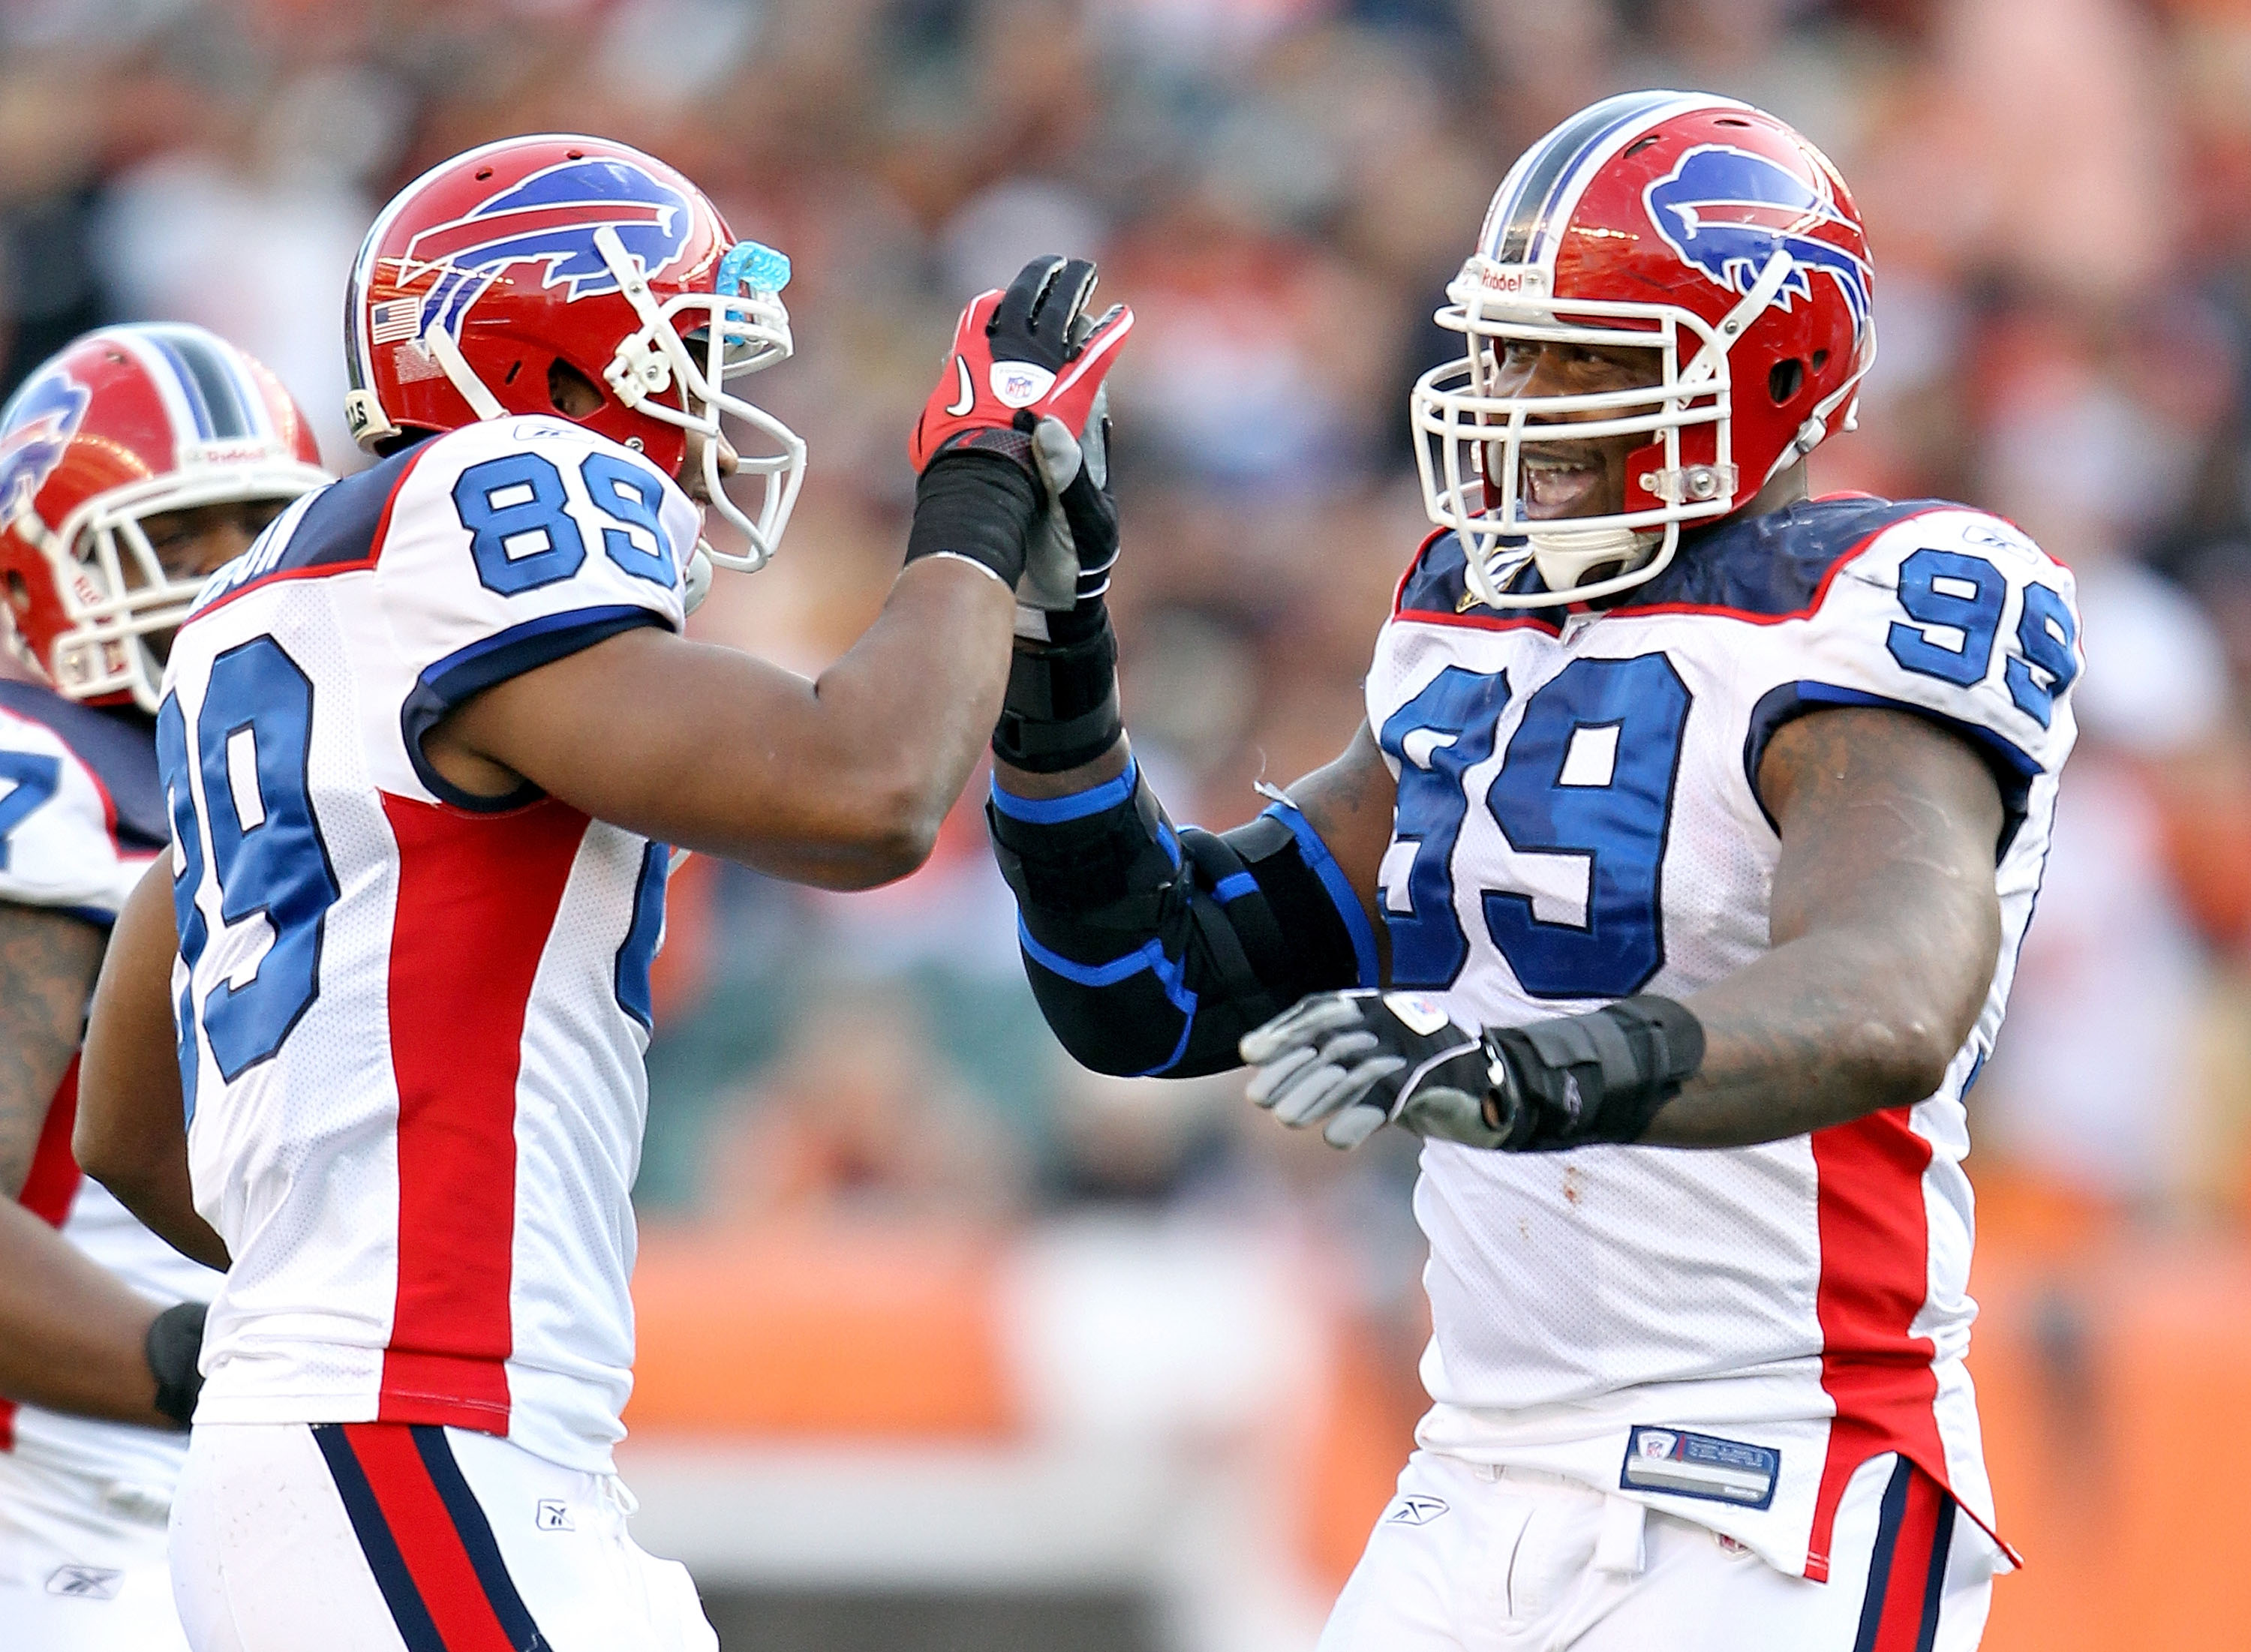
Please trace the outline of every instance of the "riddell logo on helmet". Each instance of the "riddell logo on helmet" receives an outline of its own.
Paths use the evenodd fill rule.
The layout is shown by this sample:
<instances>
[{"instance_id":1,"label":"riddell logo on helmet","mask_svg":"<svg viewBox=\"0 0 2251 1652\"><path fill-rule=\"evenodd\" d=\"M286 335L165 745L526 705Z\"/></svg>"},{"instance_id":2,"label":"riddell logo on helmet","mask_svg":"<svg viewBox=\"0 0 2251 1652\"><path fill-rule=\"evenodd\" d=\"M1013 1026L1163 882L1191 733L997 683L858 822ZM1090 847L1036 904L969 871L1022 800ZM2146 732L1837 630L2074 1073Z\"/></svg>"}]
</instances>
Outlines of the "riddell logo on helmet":
<instances>
[{"instance_id":1,"label":"riddell logo on helmet","mask_svg":"<svg viewBox=\"0 0 2251 1652\"><path fill-rule=\"evenodd\" d=\"M6 423L0 426L0 525L27 508L62 457L83 418L90 401L90 392L59 368L25 385L6 408Z\"/></svg>"},{"instance_id":2,"label":"riddell logo on helmet","mask_svg":"<svg viewBox=\"0 0 2251 1652\"><path fill-rule=\"evenodd\" d=\"M1774 159L1728 145L1704 145L1687 150L1673 171L1645 187L1644 204L1659 234L1685 262L1722 287L1737 294L1748 294L1777 250L1788 251L1796 264L1774 300L1787 310L1795 296L1811 300L1813 272L1825 273L1837 282L1853 319L1856 341L1866 336L1871 308L1871 266L1856 242L1860 233L1827 193Z\"/></svg>"},{"instance_id":3,"label":"riddell logo on helmet","mask_svg":"<svg viewBox=\"0 0 2251 1652\"><path fill-rule=\"evenodd\" d=\"M413 334L419 336L439 323L457 335L462 317L478 295L512 265L543 263L542 286L567 285L566 301L618 290L620 282L594 240L598 231L608 227L644 276L655 276L676 261L687 246L695 216L687 197L627 160L606 157L569 162L541 170L486 199L461 217L418 232L398 261L397 286L406 288L436 270L438 278L422 300Z\"/></svg>"},{"instance_id":4,"label":"riddell logo on helmet","mask_svg":"<svg viewBox=\"0 0 2251 1652\"><path fill-rule=\"evenodd\" d=\"M1494 265L1479 260L1473 268L1474 278L1480 286L1490 291L1507 295L1541 294L1547 291L1546 272L1537 266Z\"/></svg>"}]
</instances>

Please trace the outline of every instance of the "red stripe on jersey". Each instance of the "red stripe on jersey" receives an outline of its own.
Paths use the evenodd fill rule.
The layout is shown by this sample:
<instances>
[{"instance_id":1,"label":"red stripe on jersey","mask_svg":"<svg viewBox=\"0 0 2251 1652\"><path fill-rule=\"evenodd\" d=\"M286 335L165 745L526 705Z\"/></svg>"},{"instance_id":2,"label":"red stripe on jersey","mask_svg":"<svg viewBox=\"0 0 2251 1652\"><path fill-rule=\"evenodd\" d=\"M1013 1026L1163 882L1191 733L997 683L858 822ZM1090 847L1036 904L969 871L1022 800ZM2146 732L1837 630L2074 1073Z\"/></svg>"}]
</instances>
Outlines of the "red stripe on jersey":
<instances>
[{"instance_id":1,"label":"red stripe on jersey","mask_svg":"<svg viewBox=\"0 0 2251 1652\"><path fill-rule=\"evenodd\" d=\"M1493 632L1527 629L1540 630L1552 636L1559 634L1560 627L1556 623L1527 615L1506 617L1465 612L1451 614L1437 611L1400 610L1394 617L1399 622L1429 624Z\"/></svg>"},{"instance_id":2,"label":"red stripe on jersey","mask_svg":"<svg viewBox=\"0 0 2251 1652\"><path fill-rule=\"evenodd\" d=\"M393 1073L399 1098L398 1281L392 1329L384 1358L378 1418L384 1422L440 1423L505 1434L510 1404L505 1363L514 1346L510 1303L516 1176L516 1109L523 1036L533 982L589 817L551 798L503 816L477 816L385 793L381 800L398 847L399 882L391 950L388 1002Z\"/></svg>"},{"instance_id":3,"label":"red stripe on jersey","mask_svg":"<svg viewBox=\"0 0 2251 1652\"><path fill-rule=\"evenodd\" d=\"M80 1067L80 1056L74 1052L50 1103L17 1202L58 1229L66 1218L83 1178L72 1153L72 1145Z\"/></svg>"},{"instance_id":4,"label":"red stripe on jersey","mask_svg":"<svg viewBox=\"0 0 2251 1652\"><path fill-rule=\"evenodd\" d=\"M343 1428L418 1593L447 1652L517 1652L496 1614L480 1577L408 1427L376 1424L345 1424Z\"/></svg>"},{"instance_id":5,"label":"red stripe on jersey","mask_svg":"<svg viewBox=\"0 0 2251 1652\"><path fill-rule=\"evenodd\" d=\"M59 1229L66 1219L82 1180L82 1173L71 1151L80 1063L74 1053L50 1102L17 1203L49 1225ZM17 1408L15 1402L0 1400L0 1451L13 1450L13 1421Z\"/></svg>"},{"instance_id":6,"label":"red stripe on jersey","mask_svg":"<svg viewBox=\"0 0 2251 1652\"><path fill-rule=\"evenodd\" d=\"M1820 1265L1816 1311L1823 1335L1822 1385L1837 1407L1815 1508L1805 1576L1825 1581L1835 1515L1847 1483L1859 1465L1881 1452L1896 1451L1944 1486L1947 1469L1935 1413L1934 1344L1910 1331L1929 1295L1929 1237L1922 1179L1931 1159L1931 1145L1910 1128L1910 1109L1895 1107L1813 1133Z\"/></svg>"}]
</instances>

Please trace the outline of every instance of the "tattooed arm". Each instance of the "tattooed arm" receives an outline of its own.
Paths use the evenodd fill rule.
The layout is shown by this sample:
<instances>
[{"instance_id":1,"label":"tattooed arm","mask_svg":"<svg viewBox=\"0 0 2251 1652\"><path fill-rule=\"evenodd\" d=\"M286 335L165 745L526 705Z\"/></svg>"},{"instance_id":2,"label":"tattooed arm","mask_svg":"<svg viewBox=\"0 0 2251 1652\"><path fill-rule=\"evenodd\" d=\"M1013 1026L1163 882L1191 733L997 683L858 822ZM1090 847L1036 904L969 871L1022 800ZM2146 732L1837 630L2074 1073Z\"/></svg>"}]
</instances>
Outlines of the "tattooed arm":
<instances>
[{"instance_id":1,"label":"tattooed arm","mask_svg":"<svg viewBox=\"0 0 2251 1652\"><path fill-rule=\"evenodd\" d=\"M1703 1024L1707 1052L1700 1069L1661 1110L1642 1141L1684 1146L1730 1146L1779 1139L1921 1100L1936 1089L1979 1013L1998 957L2001 925L1992 866L2004 815L1995 778L1970 746L1916 715L1854 707L1809 713L1776 733L1759 768L1760 789L1783 838L1770 909L1772 951L1685 1002Z\"/></svg>"},{"instance_id":2,"label":"tattooed arm","mask_svg":"<svg viewBox=\"0 0 2251 1652\"><path fill-rule=\"evenodd\" d=\"M80 1040L87 1006L103 949L103 933L96 925L73 915L9 902L0 904L0 1192L12 1199L22 1194L52 1101Z\"/></svg>"},{"instance_id":3,"label":"tattooed arm","mask_svg":"<svg viewBox=\"0 0 2251 1652\"><path fill-rule=\"evenodd\" d=\"M61 1209L29 1210L17 1199L47 1201L70 1191L72 1169L27 1187L37 1149L58 1087L78 1047L87 1003L103 950L103 933L95 925L69 915L8 902L0 904L0 1396L76 1414L156 1427L174 1426L155 1408L156 1383L143 1347L159 1305L142 1297L90 1261L56 1230Z\"/></svg>"}]
</instances>

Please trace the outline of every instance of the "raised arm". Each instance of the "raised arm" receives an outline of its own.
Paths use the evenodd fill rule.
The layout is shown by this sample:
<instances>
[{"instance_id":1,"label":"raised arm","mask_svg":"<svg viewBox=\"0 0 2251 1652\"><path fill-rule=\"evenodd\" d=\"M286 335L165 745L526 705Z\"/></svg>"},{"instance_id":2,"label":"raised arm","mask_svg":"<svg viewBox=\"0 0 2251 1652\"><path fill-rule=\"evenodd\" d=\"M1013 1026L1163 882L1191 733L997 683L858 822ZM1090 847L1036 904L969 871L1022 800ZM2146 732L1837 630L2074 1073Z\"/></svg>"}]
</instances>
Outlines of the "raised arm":
<instances>
[{"instance_id":1,"label":"raised arm","mask_svg":"<svg viewBox=\"0 0 2251 1652\"><path fill-rule=\"evenodd\" d=\"M983 570L951 557L922 560L904 570L879 619L844 657L814 681L733 650L688 641L652 627L631 631L487 690L435 729L424 748L439 769L466 790L502 796L522 777L586 812L675 845L719 854L777 875L837 888L863 888L906 874L927 858L939 824L970 772L1000 708L1015 607L1009 588Z\"/></svg>"},{"instance_id":2,"label":"raised arm","mask_svg":"<svg viewBox=\"0 0 2251 1652\"><path fill-rule=\"evenodd\" d=\"M677 845L715 852L780 876L846 889L901 877L924 862L1001 708L1018 598L1068 605L1080 563L1068 533L1049 533L1033 430L1074 455L1132 317L1121 306L1096 319L1084 314L1096 280L1091 262L1050 258L1030 261L1007 291L982 294L963 313L944 372L909 449L920 478L905 566L876 622L837 664L811 681L759 660L647 629L627 632L485 690L436 726L423 750L450 782L481 796L504 796L523 778L596 816Z\"/></svg>"}]
</instances>

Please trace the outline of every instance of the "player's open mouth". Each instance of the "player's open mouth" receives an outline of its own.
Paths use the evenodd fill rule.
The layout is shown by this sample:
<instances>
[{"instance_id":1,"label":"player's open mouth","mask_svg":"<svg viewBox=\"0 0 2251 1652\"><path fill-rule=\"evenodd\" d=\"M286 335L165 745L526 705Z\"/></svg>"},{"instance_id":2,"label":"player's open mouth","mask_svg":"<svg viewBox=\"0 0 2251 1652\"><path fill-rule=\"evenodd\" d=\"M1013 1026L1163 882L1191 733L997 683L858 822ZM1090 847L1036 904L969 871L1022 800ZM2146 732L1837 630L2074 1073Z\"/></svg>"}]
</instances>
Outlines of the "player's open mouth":
<instances>
[{"instance_id":1,"label":"player's open mouth","mask_svg":"<svg viewBox=\"0 0 2251 1652\"><path fill-rule=\"evenodd\" d=\"M1527 453L1521 460L1522 491L1525 515L1534 520L1550 520L1590 514L1604 477L1605 467L1596 459L1569 458Z\"/></svg>"}]
</instances>

